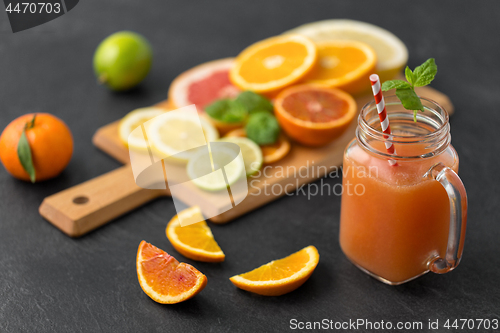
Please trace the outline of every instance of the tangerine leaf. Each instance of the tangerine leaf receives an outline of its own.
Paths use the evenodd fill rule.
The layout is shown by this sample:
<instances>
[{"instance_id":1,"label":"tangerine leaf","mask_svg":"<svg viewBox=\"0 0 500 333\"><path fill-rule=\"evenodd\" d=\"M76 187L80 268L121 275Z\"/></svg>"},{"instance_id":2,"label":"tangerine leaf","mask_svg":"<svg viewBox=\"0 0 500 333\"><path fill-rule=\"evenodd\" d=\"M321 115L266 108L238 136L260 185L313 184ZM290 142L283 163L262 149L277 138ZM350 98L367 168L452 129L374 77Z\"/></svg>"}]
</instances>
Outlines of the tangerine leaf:
<instances>
[{"instance_id":1,"label":"tangerine leaf","mask_svg":"<svg viewBox=\"0 0 500 333\"><path fill-rule=\"evenodd\" d=\"M36 174L32 159L31 149L26 135L24 129L19 140L17 150L18 157L24 170L29 174L32 183L35 183L36 179Z\"/></svg>"}]
</instances>

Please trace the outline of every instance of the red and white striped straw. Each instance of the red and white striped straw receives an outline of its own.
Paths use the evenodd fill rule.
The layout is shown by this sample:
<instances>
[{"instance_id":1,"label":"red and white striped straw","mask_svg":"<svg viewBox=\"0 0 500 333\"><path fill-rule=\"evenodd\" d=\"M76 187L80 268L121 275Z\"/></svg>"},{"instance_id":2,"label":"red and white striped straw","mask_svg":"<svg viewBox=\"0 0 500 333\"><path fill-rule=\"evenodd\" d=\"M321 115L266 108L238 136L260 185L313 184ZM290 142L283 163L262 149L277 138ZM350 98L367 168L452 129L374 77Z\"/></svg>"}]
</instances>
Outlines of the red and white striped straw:
<instances>
[{"instance_id":1,"label":"red and white striped straw","mask_svg":"<svg viewBox=\"0 0 500 333\"><path fill-rule=\"evenodd\" d=\"M381 124L382 131L385 133L383 137L386 139L392 140L392 138L390 126L385 105L385 103L381 88L380 80L377 74L370 75L370 79L378 113ZM395 149L391 141L385 141L385 145L387 150L389 154L395 154ZM394 160L389 160L390 165L397 165L397 162Z\"/></svg>"}]
</instances>

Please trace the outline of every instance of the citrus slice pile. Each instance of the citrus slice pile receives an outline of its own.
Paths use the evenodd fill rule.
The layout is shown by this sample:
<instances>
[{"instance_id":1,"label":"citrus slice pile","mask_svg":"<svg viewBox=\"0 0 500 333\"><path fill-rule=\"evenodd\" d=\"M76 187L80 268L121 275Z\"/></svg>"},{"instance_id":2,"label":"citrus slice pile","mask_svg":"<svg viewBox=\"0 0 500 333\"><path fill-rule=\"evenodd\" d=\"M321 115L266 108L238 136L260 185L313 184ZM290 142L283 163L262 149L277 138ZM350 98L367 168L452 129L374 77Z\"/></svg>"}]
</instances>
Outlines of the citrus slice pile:
<instances>
[{"instance_id":1,"label":"citrus slice pile","mask_svg":"<svg viewBox=\"0 0 500 333\"><path fill-rule=\"evenodd\" d=\"M192 266L184 263L180 263L173 257L168 254L164 251L144 241L139 244L136 262L136 266L139 282L142 289L150 298L159 303L168 304L172 304L181 302L191 298L203 290L207 283L207 277Z\"/></svg>"},{"instance_id":2,"label":"citrus slice pile","mask_svg":"<svg viewBox=\"0 0 500 333\"><path fill-rule=\"evenodd\" d=\"M270 93L292 84L298 81L311 70L316 61L317 55L316 45L308 38L298 35L284 35L266 39L256 43L248 47L240 53L236 59L235 64L230 71L230 79L237 86L244 90L251 90L258 93Z\"/></svg>"},{"instance_id":3,"label":"citrus slice pile","mask_svg":"<svg viewBox=\"0 0 500 333\"><path fill-rule=\"evenodd\" d=\"M353 41L325 41L323 42L317 42L318 54L318 61L311 72L304 78L304 82L321 84L327 86L341 89L351 94L356 94L368 91L371 85L367 77L375 71L376 61L376 55L372 48L364 43Z\"/></svg>"},{"instance_id":4,"label":"citrus slice pile","mask_svg":"<svg viewBox=\"0 0 500 333\"><path fill-rule=\"evenodd\" d=\"M281 133L276 143L273 144L260 146L263 158L263 164L270 164L278 161L282 159L289 153L291 146L289 140ZM226 134L225 138L230 138L235 137L246 138L246 134L245 129L241 128L232 131Z\"/></svg>"},{"instance_id":5,"label":"citrus slice pile","mask_svg":"<svg viewBox=\"0 0 500 333\"><path fill-rule=\"evenodd\" d=\"M302 285L311 276L319 261L319 254L317 250L314 246L309 246L289 256L279 260L272 261L249 272L231 277L230 280L238 288L262 295L269 296L278 296L293 291Z\"/></svg>"},{"instance_id":6,"label":"citrus slice pile","mask_svg":"<svg viewBox=\"0 0 500 333\"><path fill-rule=\"evenodd\" d=\"M262 167L263 161L263 155L260 147L256 143L249 139L245 137L225 137L219 140L223 141L230 142L237 144L240 147L244 162L247 177L252 175L256 173Z\"/></svg>"},{"instance_id":7,"label":"citrus slice pile","mask_svg":"<svg viewBox=\"0 0 500 333\"><path fill-rule=\"evenodd\" d=\"M356 114L356 103L352 96L342 91L337 89L305 84L291 87L284 90L278 95L275 101L275 114L283 130L292 138L301 144L312 146L319 146L324 145L339 137L348 127L353 120Z\"/></svg>"},{"instance_id":8,"label":"citrus slice pile","mask_svg":"<svg viewBox=\"0 0 500 333\"><path fill-rule=\"evenodd\" d=\"M189 177L195 185L204 190L211 191L218 191L226 188L237 182L245 173L244 161L241 158L235 157L235 153L229 148L221 147L216 150L200 149L189 159L187 166L187 173ZM223 167L224 174L221 169Z\"/></svg>"},{"instance_id":9,"label":"citrus slice pile","mask_svg":"<svg viewBox=\"0 0 500 333\"><path fill-rule=\"evenodd\" d=\"M171 83L168 94L171 107L175 109L193 104L195 104L200 112L206 106L218 99L235 97L241 91L233 85L229 79L229 70L233 67L234 61L232 57L208 62L197 66L181 74Z\"/></svg>"},{"instance_id":10,"label":"citrus slice pile","mask_svg":"<svg viewBox=\"0 0 500 333\"><path fill-rule=\"evenodd\" d=\"M305 24L289 31L284 34L298 34L306 36L317 42L321 41L340 40L351 40L363 42L367 44L373 48L378 58L377 71L382 82L388 80L393 79L403 68L406 64L408 59L408 52L406 47L402 41L392 33L380 27L367 23L358 21L342 19L332 19Z\"/></svg>"},{"instance_id":11,"label":"citrus slice pile","mask_svg":"<svg viewBox=\"0 0 500 333\"><path fill-rule=\"evenodd\" d=\"M152 121L147 130L148 135L148 139L152 146L153 150L163 158L166 157L170 160L185 163L193 156L195 151L191 148L205 145L208 142L216 141L219 135L214 126L208 121L202 117L196 118L176 112L169 112ZM198 119L200 120L204 135L199 134L199 126Z\"/></svg>"},{"instance_id":12,"label":"citrus slice pile","mask_svg":"<svg viewBox=\"0 0 500 333\"><path fill-rule=\"evenodd\" d=\"M198 205L182 211L169 222L166 229L166 233L167 237L176 250L184 256L191 259L206 262L219 262L224 261L225 255L215 240L213 235L209 227L205 221ZM188 219L194 219L199 222L185 226L181 226L180 219L183 219L183 214Z\"/></svg>"},{"instance_id":13,"label":"citrus slice pile","mask_svg":"<svg viewBox=\"0 0 500 333\"><path fill-rule=\"evenodd\" d=\"M137 135L137 131L133 132L133 130L147 121L153 118L166 112L166 110L162 108L156 107L149 107L137 109L127 114L120 122L118 131L120 140L124 145L135 150L143 151L147 151L147 146L145 141L143 135ZM138 133L142 134L142 130ZM131 135L129 134L134 133Z\"/></svg>"}]
</instances>

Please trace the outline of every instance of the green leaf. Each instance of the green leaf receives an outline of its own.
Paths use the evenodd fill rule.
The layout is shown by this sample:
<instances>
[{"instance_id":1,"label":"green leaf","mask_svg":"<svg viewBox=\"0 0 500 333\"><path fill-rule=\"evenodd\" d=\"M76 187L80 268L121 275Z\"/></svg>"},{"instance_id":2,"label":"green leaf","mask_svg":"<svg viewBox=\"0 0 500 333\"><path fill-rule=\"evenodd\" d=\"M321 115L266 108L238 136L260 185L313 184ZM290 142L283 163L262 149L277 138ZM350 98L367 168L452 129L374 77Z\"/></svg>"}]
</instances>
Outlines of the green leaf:
<instances>
[{"instance_id":1,"label":"green leaf","mask_svg":"<svg viewBox=\"0 0 500 333\"><path fill-rule=\"evenodd\" d=\"M206 113L211 117L217 120L228 123L234 123L243 122L246 118L248 113L243 105L239 102L228 99L222 99L216 101L209 105L205 107Z\"/></svg>"},{"instance_id":2,"label":"green leaf","mask_svg":"<svg viewBox=\"0 0 500 333\"><path fill-rule=\"evenodd\" d=\"M248 121L245 128L247 137L256 143L260 145L266 145L275 143L278 139L280 128L278 122L273 114L264 111L260 111L249 116Z\"/></svg>"},{"instance_id":3,"label":"green leaf","mask_svg":"<svg viewBox=\"0 0 500 333\"><path fill-rule=\"evenodd\" d=\"M222 100L217 100L209 105L205 107L205 112L212 118L220 120L223 116L225 112L229 107L229 104L228 106L230 100L226 99L220 99Z\"/></svg>"},{"instance_id":4,"label":"green leaf","mask_svg":"<svg viewBox=\"0 0 500 333\"><path fill-rule=\"evenodd\" d=\"M408 82L413 86L414 84L414 78L415 78L414 74L408 66L406 66L405 71L405 76Z\"/></svg>"},{"instance_id":5,"label":"green leaf","mask_svg":"<svg viewBox=\"0 0 500 333\"><path fill-rule=\"evenodd\" d=\"M34 114L32 119L30 123L29 124L29 128L33 128L35 124L36 114Z\"/></svg>"},{"instance_id":6,"label":"green leaf","mask_svg":"<svg viewBox=\"0 0 500 333\"><path fill-rule=\"evenodd\" d=\"M421 65L416 67L413 73L415 78L414 85L416 87L426 86L432 82L437 72L437 66L434 58L430 58L425 62Z\"/></svg>"},{"instance_id":7,"label":"green leaf","mask_svg":"<svg viewBox=\"0 0 500 333\"><path fill-rule=\"evenodd\" d=\"M424 109L419 97L417 95L414 90L410 88L411 89L397 89L396 92L397 97L399 98L403 105L405 109L410 110L419 110L424 111Z\"/></svg>"},{"instance_id":8,"label":"green leaf","mask_svg":"<svg viewBox=\"0 0 500 333\"><path fill-rule=\"evenodd\" d=\"M23 130L20 138L18 143L17 150L18 157L24 170L29 174L32 183L35 183L36 177L35 169L33 164L31 151L29 143L24 130Z\"/></svg>"},{"instance_id":9,"label":"green leaf","mask_svg":"<svg viewBox=\"0 0 500 333\"><path fill-rule=\"evenodd\" d=\"M246 109L240 102L233 100L232 99L229 103L229 109L227 110L225 115L222 120L225 122L232 123L237 123L242 122L247 118L248 114L247 110Z\"/></svg>"},{"instance_id":10,"label":"green leaf","mask_svg":"<svg viewBox=\"0 0 500 333\"><path fill-rule=\"evenodd\" d=\"M410 84L408 82L401 80L392 80L388 81L385 81L382 85L382 91L387 91L393 89L400 88L407 89L411 88Z\"/></svg>"},{"instance_id":11,"label":"green leaf","mask_svg":"<svg viewBox=\"0 0 500 333\"><path fill-rule=\"evenodd\" d=\"M273 112L273 106L270 101L266 98L262 96L251 91L245 91L240 93L236 99L236 101L241 103L245 107L249 114L251 114L260 111L264 111Z\"/></svg>"}]
</instances>

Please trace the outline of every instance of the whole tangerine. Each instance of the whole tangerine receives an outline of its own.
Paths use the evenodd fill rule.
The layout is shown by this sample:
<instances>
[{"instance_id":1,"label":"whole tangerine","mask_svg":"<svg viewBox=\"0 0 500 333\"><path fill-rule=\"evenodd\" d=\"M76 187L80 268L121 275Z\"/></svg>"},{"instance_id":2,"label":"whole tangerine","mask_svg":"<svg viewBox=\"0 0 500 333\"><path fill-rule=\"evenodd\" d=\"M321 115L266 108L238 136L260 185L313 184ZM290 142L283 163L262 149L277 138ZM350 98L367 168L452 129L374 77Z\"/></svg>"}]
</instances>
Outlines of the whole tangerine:
<instances>
[{"instance_id":1,"label":"whole tangerine","mask_svg":"<svg viewBox=\"0 0 500 333\"><path fill-rule=\"evenodd\" d=\"M54 177L58 175L65 169L71 158L73 150L73 140L71 132L67 125L60 119L53 115L46 113L31 113L19 117L12 121L3 131L0 137L0 159L6 170L14 177L21 180L30 181L30 176L21 163L18 154L18 143L24 130L30 147L32 160L35 171L35 181L43 181Z\"/></svg>"}]
</instances>

